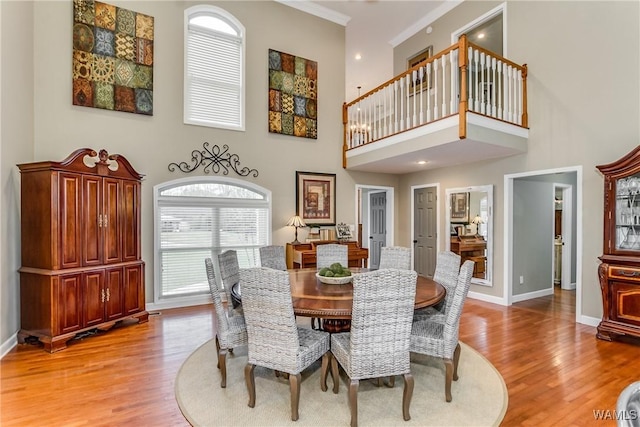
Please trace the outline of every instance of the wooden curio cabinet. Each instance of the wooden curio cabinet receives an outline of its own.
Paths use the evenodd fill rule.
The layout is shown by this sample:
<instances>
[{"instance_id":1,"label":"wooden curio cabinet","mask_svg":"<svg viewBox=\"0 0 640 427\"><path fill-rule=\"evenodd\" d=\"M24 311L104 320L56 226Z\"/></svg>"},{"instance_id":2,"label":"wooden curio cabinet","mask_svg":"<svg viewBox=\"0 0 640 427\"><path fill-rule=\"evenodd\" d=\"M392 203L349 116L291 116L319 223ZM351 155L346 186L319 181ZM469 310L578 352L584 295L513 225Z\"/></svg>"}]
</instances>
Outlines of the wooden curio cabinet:
<instances>
[{"instance_id":1,"label":"wooden curio cabinet","mask_svg":"<svg viewBox=\"0 0 640 427\"><path fill-rule=\"evenodd\" d=\"M90 149L79 149L61 162L39 162L18 165L21 173L21 218L22 266L20 270L21 284L21 329L18 335L20 343L31 337L35 337L44 344L45 349L52 352L66 348L66 342L79 333L93 329L107 330L117 322L129 317L136 318L141 322L149 320L145 309L144 278L144 263L141 258L140 231L141 177L124 157L101 150L99 154Z\"/></svg>"},{"instance_id":2,"label":"wooden curio cabinet","mask_svg":"<svg viewBox=\"0 0 640 427\"><path fill-rule=\"evenodd\" d=\"M616 162L596 167L604 174L604 246L598 271L603 303L603 317L597 329L597 337L609 341L623 337L640 338L640 145Z\"/></svg>"}]
</instances>

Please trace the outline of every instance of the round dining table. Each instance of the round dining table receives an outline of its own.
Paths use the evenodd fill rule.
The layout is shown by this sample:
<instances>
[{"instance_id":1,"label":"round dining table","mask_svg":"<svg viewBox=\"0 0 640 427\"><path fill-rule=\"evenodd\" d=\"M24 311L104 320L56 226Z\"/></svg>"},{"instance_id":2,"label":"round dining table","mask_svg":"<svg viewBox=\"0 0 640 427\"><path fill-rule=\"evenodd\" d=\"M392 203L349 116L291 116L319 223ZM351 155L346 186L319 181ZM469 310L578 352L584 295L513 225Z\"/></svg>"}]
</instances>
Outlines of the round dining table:
<instances>
[{"instance_id":1,"label":"round dining table","mask_svg":"<svg viewBox=\"0 0 640 427\"><path fill-rule=\"evenodd\" d=\"M349 329L353 299L353 286L352 282L345 284L324 284L316 278L317 268L288 269L294 315L306 317L323 319L323 329L329 332L337 332ZM446 291L442 285L428 278L418 276L416 285L415 310L435 305L444 299ZM241 301L241 286L237 284L232 287L232 297L239 302ZM355 274L371 270L365 268L349 268Z\"/></svg>"}]
</instances>

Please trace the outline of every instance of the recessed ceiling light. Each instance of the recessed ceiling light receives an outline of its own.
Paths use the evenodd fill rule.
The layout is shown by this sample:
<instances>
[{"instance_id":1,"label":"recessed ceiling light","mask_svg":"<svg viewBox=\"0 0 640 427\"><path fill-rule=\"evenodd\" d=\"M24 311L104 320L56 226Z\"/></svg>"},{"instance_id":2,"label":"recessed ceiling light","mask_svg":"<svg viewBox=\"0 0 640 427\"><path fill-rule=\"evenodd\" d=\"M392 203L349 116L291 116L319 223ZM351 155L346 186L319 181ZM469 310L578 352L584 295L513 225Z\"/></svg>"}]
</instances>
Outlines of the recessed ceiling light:
<instances>
[{"instance_id":1,"label":"recessed ceiling light","mask_svg":"<svg viewBox=\"0 0 640 427\"><path fill-rule=\"evenodd\" d=\"M357 53L355 56L355 60L359 60L363 58L362 57L360 53Z\"/></svg>"},{"instance_id":2,"label":"recessed ceiling light","mask_svg":"<svg viewBox=\"0 0 640 427\"><path fill-rule=\"evenodd\" d=\"M417 163L421 165L423 165L427 163L427 161L422 160L417 162Z\"/></svg>"},{"instance_id":3,"label":"recessed ceiling light","mask_svg":"<svg viewBox=\"0 0 640 427\"><path fill-rule=\"evenodd\" d=\"M483 33L479 33L477 36L478 39L483 39L485 36L485 34Z\"/></svg>"}]
</instances>

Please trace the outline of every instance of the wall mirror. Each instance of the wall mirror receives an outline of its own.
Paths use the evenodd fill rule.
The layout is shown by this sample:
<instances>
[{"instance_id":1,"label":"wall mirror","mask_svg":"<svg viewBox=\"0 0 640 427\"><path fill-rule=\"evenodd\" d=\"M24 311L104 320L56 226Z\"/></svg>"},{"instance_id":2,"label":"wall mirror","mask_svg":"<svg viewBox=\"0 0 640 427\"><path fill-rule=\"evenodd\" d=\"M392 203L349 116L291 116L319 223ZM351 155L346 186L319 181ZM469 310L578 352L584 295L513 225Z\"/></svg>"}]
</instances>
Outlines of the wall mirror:
<instances>
[{"instance_id":1,"label":"wall mirror","mask_svg":"<svg viewBox=\"0 0 640 427\"><path fill-rule=\"evenodd\" d=\"M445 247L453 252L460 254L463 262L468 259L474 262L474 271L471 283L492 287L492 253L493 231L492 221L493 203L493 185L488 185L445 189L447 203L446 228L450 232L446 233Z\"/></svg>"}]
</instances>

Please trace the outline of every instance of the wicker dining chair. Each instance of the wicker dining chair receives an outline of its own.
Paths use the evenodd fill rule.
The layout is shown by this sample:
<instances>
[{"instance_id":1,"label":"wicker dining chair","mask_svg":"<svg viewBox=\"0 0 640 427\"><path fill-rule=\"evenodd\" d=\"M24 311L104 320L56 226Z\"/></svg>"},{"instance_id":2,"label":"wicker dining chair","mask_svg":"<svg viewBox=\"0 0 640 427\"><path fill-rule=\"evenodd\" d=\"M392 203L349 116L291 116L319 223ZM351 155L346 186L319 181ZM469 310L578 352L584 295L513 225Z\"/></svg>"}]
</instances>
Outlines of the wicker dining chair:
<instances>
[{"instance_id":1,"label":"wicker dining chair","mask_svg":"<svg viewBox=\"0 0 640 427\"><path fill-rule=\"evenodd\" d=\"M391 247L385 246L381 248L379 265L379 269L392 268L411 270L411 249L406 247L393 246Z\"/></svg>"},{"instance_id":2,"label":"wicker dining chair","mask_svg":"<svg viewBox=\"0 0 640 427\"><path fill-rule=\"evenodd\" d=\"M351 328L350 332L332 334L331 339L331 366L333 378L338 378L338 362L350 379L348 396L351 410L351 426L356 427L358 418L357 395L360 380L373 378L390 377L390 385L393 386L396 375L404 375L404 387L402 408L404 421L410 420L410 405L413 392L414 381L410 371L410 359L409 346L417 277L417 273L413 270L383 269L364 273L355 274L353 278L353 303ZM338 393L339 381L334 383L334 393Z\"/></svg>"},{"instance_id":3,"label":"wicker dining chair","mask_svg":"<svg viewBox=\"0 0 640 427\"><path fill-rule=\"evenodd\" d=\"M217 325L216 330L217 367L221 370L221 388L225 388L227 375L226 368L226 357L228 352L232 352L234 348L248 344L247 333L247 329L243 315L234 310L230 310L224 307L221 298L221 291L217 286L213 264L211 258L205 258L205 265L210 292L214 305Z\"/></svg>"},{"instance_id":4,"label":"wicker dining chair","mask_svg":"<svg viewBox=\"0 0 640 427\"><path fill-rule=\"evenodd\" d=\"M259 247L260 258L260 262L261 266L278 270L285 271L287 270L285 250L284 246L272 245L267 246Z\"/></svg>"},{"instance_id":5,"label":"wicker dining chair","mask_svg":"<svg viewBox=\"0 0 640 427\"><path fill-rule=\"evenodd\" d=\"M218 260L221 280L225 293L228 307L232 307L233 301L231 295L231 290L234 285L239 282L240 278L239 272L240 270L236 250L228 250L218 255Z\"/></svg>"},{"instance_id":6,"label":"wicker dining chair","mask_svg":"<svg viewBox=\"0 0 640 427\"><path fill-rule=\"evenodd\" d=\"M453 297L444 317L437 315L430 319L425 316L413 321L410 344L411 352L418 353L443 359L445 366L445 397L447 402L452 401L451 388L452 380L457 381L458 377L458 365L461 349L459 343L459 324L463 306L468 292L474 267L474 261L466 260L460 269Z\"/></svg>"},{"instance_id":7,"label":"wicker dining chair","mask_svg":"<svg viewBox=\"0 0 640 427\"><path fill-rule=\"evenodd\" d=\"M256 400L254 368L260 366L288 374L291 394L291 420L296 421L299 417L298 411L300 392L301 372L322 357L322 370L320 384L322 392L327 390L326 380L330 356L330 333L297 326L293 310L291 291L288 273L267 268L250 268L241 270L242 301L248 334L248 362L245 368L245 379L249 396L248 406L254 408Z\"/></svg>"},{"instance_id":8,"label":"wicker dining chair","mask_svg":"<svg viewBox=\"0 0 640 427\"><path fill-rule=\"evenodd\" d=\"M328 267L335 263L340 263L343 267L348 267L348 246L339 244L324 244L316 246L316 265L317 269ZM311 327L321 329L322 327L322 320L318 318L311 318Z\"/></svg>"},{"instance_id":9,"label":"wicker dining chair","mask_svg":"<svg viewBox=\"0 0 640 427\"><path fill-rule=\"evenodd\" d=\"M433 278L434 281L440 284L445 288L446 292L444 300L437 305L416 310L414 313L414 320L418 320L425 316L433 321L437 317L439 321L443 321L448 309L450 306L454 297L460 271L461 260L461 256L451 251L442 251L437 254L436 262L436 266Z\"/></svg>"},{"instance_id":10,"label":"wicker dining chair","mask_svg":"<svg viewBox=\"0 0 640 427\"><path fill-rule=\"evenodd\" d=\"M343 266L348 266L348 246L339 244L324 244L316 246L316 264L318 269L331 266L334 263L339 263Z\"/></svg>"}]
</instances>

